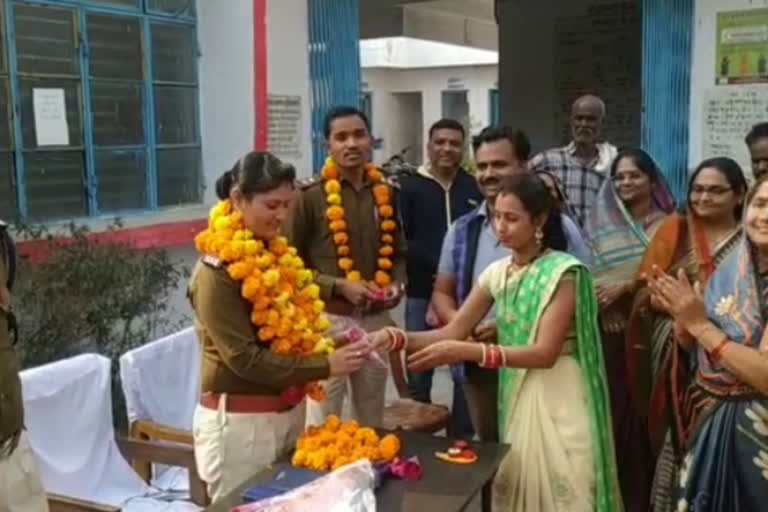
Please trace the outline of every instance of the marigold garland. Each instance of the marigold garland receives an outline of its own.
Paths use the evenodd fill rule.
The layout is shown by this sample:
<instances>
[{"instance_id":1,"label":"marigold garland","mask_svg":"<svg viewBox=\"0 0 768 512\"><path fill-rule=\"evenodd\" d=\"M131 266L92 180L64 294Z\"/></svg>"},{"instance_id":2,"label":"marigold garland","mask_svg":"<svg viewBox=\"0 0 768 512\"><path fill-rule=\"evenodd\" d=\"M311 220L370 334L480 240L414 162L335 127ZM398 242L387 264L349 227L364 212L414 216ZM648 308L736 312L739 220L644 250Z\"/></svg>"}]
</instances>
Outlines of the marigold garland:
<instances>
[{"instance_id":1,"label":"marigold garland","mask_svg":"<svg viewBox=\"0 0 768 512\"><path fill-rule=\"evenodd\" d=\"M291 463L296 467L320 471L334 470L361 459L368 458L372 463L383 462L390 462L400 453L401 443L399 438L393 434L386 435L381 439L373 428L361 427L356 420L352 420L342 423L337 415L329 415L322 427L310 427L299 437Z\"/></svg>"},{"instance_id":2,"label":"marigold garland","mask_svg":"<svg viewBox=\"0 0 768 512\"><path fill-rule=\"evenodd\" d=\"M340 171L332 158L328 156L321 173L324 183L327 204L326 215L336 248L338 267L345 272L346 278L352 281L362 281L362 275L355 267L355 262L351 255L351 251L341 193ZM374 183L373 194L378 211L381 233L377 264L378 269L375 273L373 282L381 288L385 288L392 283L391 270L394 265L392 259L395 252L393 232L397 229L397 224L393 217L395 213L392 204L392 195L390 187L384 183L383 173L374 164L367 164L365 170L369 179Z\"/></svg>"},{"instance_id":3,"label":"marigold garland","mask_svg":"<svg viewBox=\"0 0 768 512\"><path fill-rule=\"evenodd\" d=\"M242 282L241 295L252 304L251 321L258 329L259 340L270 345L272 352L286 356L310 356L318 354L331 354L334 349L333 340L325 335L331 324L323 312L326 304L319 298L320 288L314 281L314 273L306 268L295 247L290 246L285 237L276 237L266 244L261 240L255 239L253 233L244 226L242 214L234 210L229 200L217 204L210 212L209 227L195 238L197 250L202 254L216 257L227 264L227 272L232 279ZM304 390L315 400L324 399L324 391L319 384L313 383ZM288 390L290 396L296 395L294 390Z\"/></svg>"}]
</instances>

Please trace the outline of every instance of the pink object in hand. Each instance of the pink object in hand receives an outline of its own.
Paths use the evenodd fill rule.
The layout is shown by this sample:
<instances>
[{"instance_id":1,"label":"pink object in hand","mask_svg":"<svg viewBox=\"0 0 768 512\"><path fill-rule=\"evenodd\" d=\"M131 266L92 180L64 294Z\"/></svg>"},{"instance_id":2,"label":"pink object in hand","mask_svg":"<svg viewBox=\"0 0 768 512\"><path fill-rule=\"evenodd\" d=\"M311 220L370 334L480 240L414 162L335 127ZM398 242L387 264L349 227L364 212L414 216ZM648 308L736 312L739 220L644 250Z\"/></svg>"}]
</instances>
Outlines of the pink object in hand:
<instances>
[{"instance_id":1,"label":"pink object in hand","mask_svg":"<svg viewBox=\"0 0 768 512\"><path fill-rule=\"evenodd\" d=\"M434 328L440 327L440 320L433 306L432 302L430 302L427 311L425 319L427 326Z\"/></svg>"},{"instance_id":2,"label":"pink object in hand","mask_svg":"<svg viewBox=\"0 0 768 512\"><path fill-rule=\"evenodd\" d=\"M359 327L352 327L346 334L347 339L352 343L364 342L370 344L372 343L365 330ZM369 355L369 359L377 365L383 368L386 368L386 364L377 351L372 351Z\"/></svg>"}]
</instances>

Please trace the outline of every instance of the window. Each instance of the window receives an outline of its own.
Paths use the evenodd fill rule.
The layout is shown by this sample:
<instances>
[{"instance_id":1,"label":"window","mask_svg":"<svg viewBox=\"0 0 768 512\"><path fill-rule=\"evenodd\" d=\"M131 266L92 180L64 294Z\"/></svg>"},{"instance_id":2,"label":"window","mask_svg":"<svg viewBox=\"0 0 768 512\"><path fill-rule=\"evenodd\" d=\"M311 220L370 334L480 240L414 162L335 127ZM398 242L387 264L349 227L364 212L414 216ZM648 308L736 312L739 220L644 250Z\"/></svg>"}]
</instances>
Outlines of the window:
<instances>
[{"instance_id":1,"label":"window","mask_svg":"<svg viewBox=\"0 0 768 512\"><path fill-rule=\"evenodd\" d=\"M40 221L147 210L201 201L203 187L199 135L196 17L193 0L0 0L0 145L0 217ZM44 92L49 101L45 113L39 98ZM6 33L5 16L14 30L11 39ZM12 117L13 110L20 112L17 120Z\"/></svg>"},{"instance_id":2,"label":"window","mask_svg":"<svg viewBox=\"0 0 768 512\"><path fill-rule=\"evenodd\" d=\"M491 125L496 125L500 124L500 108L499 93L498 89L490 89L489 92L489 120Z\"/></svg>"}]
</instances>

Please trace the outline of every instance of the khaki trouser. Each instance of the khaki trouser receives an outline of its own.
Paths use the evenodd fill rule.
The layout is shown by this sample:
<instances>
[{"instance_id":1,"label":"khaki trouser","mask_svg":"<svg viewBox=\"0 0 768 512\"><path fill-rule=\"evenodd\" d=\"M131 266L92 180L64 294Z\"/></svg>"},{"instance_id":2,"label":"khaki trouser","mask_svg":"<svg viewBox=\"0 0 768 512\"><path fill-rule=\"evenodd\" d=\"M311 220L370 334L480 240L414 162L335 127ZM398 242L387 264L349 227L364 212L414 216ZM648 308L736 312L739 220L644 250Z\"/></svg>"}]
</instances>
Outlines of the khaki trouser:
<instances>
[{"instance_id":1,"label":"khaki trouser","mask_svg":"<svg viewBox=\"0 0 768 512\"><path fill-rule=\"evenodd\" d=\"M307 425L321 425L329 414L341 415L345 395L349 392L351 399L353 417L365 426L382 426L385 401L386 382L389 370L370 363L350 376L331 378L323 383L328 397L322 402L317 402L309 399L307 406ZM366 331L371 332L394 324L388 312L382 312L354 320ZM387 353L380 353L382 360L388 363L389 358Z\"/></svg>"},{"instance_id":2,"label":"khaki trouser","mask_svg":"<svg viewBox=\"0 0 768 512\"><path fill-rule=\"evenodd\" d=\"M47 498L38 473L35 457L29 445L26 434L22 430L16 449L9 455L4 454L5 446L0 445L0 512L48 512Z\"/></svg>"},{"instance_id":3,"label":"khaki trouser","mask_svg":"<svg viewBox=\"0 0 768 512\"><path fill-rule=\"evenodd\" d=\"M301 404L288 411L280 413L227 413L225 407L227 395L222 395L217 411L198 405L194 413L193 430L195 457L200 478L207 484L207 491L213 503L230 493L258 472L293 450L297 439L304 427L305 404Z\"/></svg>"},{"instance_id":4,"label":"khaki trouser","mask_svg":"<svg viewBox=\"0 0 768 512\"><path fill-rule=\"evenodd\" d=\"M477 366L467 365L467 381L462 384L473 426L481 441L490 442L498 442L499 438L498 427L498 405L497 401L498 391L498 370L484 369Z\"/></svg>"}]
</instances>

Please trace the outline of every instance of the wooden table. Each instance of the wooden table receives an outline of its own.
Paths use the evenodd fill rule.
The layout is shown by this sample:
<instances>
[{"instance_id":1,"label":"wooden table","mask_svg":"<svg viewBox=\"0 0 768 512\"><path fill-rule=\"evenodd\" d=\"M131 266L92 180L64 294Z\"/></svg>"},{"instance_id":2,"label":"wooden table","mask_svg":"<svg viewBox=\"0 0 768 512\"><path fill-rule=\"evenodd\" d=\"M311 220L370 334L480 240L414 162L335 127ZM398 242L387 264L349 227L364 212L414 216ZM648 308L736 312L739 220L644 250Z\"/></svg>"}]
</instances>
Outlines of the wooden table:
<instances>
[{"instance_id":1,"label":"wooden table","mask_svg":"<svg viewBox=\"0 0 768 512\"><path fill-rule=\"evenodd\" d=\"M444 512L463 511L484 488L482 504L483 511L490 511L490 485L498 467L509 449L508 445L485 443L470 443L470 447L478 454L478 461L470 465L460 465L443 462L434 457L434 452L446 450L451 443L450 439L412 432L397 432L403 444L401 455L408 456L418 455L424 470L424 477L419 481L409 483L389 476L376 492L377 510L383 512L416 512L439 511ZM206 512L229 512L233 507L242 504L241 496L248 489L256 485L267 483L282 469L287 465L288 461L280 461L271 467L256 474L224 499L206 509Z\"/></svg>"}]
</instances>

